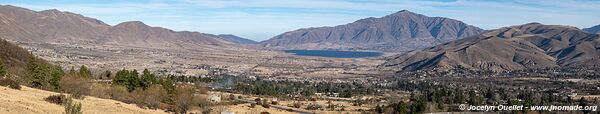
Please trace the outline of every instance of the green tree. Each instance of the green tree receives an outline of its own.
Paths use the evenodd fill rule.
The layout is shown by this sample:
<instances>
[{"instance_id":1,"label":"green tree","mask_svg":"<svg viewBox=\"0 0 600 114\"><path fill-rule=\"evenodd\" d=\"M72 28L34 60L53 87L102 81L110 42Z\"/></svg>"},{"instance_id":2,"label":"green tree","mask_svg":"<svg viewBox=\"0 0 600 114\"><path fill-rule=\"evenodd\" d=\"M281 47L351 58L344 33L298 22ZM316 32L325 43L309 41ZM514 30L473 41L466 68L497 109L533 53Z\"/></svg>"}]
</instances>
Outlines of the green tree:
<instances>
[{"instance_id":1,"label":"green tree","mask_svg":"<svg viewBox=\"0 0 600 114\"><path fill-rule=\"evenodd\" d=\"M8 74L8 72L5 67L3 63L3 62L0 61L0 78L6 77Z\"/></svg>"},{"instance_id":2,"label":"green tree","mask_svg":"<svg viewBox=\"0 0 600 114\"><path fill-rule=\"evenodd\" d=\"M480 96L474 91L470 91L469 94L469 105L477 105L475 106L481 105L482 100L481 97L482 96Z\"/></svg>"},{"instance_id":3,"label":"green tree","mask_svg":"<svg viewBox=\"0 0 600 114\"><path fill-rule=\"evenodd\" d=\"M414 102L411 106L411 113L415 114L422 113L427 109L427 104L425 99L422 98Z\"/></svg>"},{"instance_id":4,"label":"green tree","mask_svg":"<svg viewBox=\"0 0 600 114\"><path fill-rule=\"evenodd\" d=\"M116 74L115 79L114 77L113 82L118 85L122 85L124 86L128 85L129 81L128 82L129 71L125 69L123 69L119 71Z\"/></svg>"},{"instance_id":5,"label":"green tree","mask_svg":"<svg viewBox=\"0 0 600 114\"><path fill-rule=\"evenodd\" d=\"M60 82L62 78L63 74L64 76L64 72L60 67L56 67L56 69L55 67L53 71L52 69L51 78L49 81L50 86L51 85L54 90L60 90Z\"/></svg>"},{"instance_id":6,"label":"green tree","mask_svg":"<svg viewBox=\"0 0 600 114\"><path fill-rule=\"evenodd\" d=\"M79 70L79 74L80 76L89 77L91 76L91 71L84 65L82 65Z\"/></svg>"},{"instance_id":7,"label":"green tree","mask_svg":"<svg viewBox=\"0 0 600 114\"><path fill-rule=\"evenodd\" d=\"M400 114L404 114L408 113L408 106L404 101L400 101L397 105L395 109L397 113L398 112Z\"/></svg>"},{"instance_id":8,"label":"green tree","mask_svg":"<svg viewBox=\"0 0 600 114\"><path fill-rule=\"evenodd\" d=\"M148 69L144 69L142 76L141 85L144 90L154 84L156 84L157 79L156 78L154 74L150 73Z\"/></svg>"},{"instance_id":9,"label":"green tree","mask_svg":"<svg viewBox=\"0 0 600 114\"><path fill-rule=\"evenodd\" d=\"M117 72L117 73L113 81L115 84L122 85L126 87L127 87L128 91L130 92L141 86L141 81L137 72L137 70L129 71L124 69L122 70Z\"/></svg>"}]
</instances>

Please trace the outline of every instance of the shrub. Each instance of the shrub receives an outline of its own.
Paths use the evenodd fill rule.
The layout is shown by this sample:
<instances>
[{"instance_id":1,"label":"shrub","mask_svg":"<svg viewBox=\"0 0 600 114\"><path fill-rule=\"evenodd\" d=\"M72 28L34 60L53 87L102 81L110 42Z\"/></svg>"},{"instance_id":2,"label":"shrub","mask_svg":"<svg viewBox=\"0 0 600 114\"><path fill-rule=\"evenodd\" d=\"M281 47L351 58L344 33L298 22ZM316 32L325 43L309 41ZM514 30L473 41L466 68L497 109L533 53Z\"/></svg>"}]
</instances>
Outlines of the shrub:
<instances>
[{"instance_id":1,"label":"shrub","mask_svg":"<svg viewBox=\"0 0 600 114\"><path fill-rule=\"evenodd\" d=\"M21 87L18 82L15 81L11 79L0 79L0 86L4 86L14 89L20 90L21 88Z\"/></svg>"},{"instance_id":2,"label":"shrub","mask_svg":"<svg viewBox=\"0 0 600 114\"><path fill-rule=\"evenodd\" d=\"M167 94L165 90L161 87L157 85L152 85L154 86L151 86L146 90L137 89L132 92L131 91L132 102L139 105L143 106L147 106L149 108L154 109L159 108L161 101L167 97Z\"/></svg>"},{"instance_id":3,"label":"shrub","mask_svg":"<svg viewBox=\"0 0 600 114\"><path fill-rule=\"evenodd\" d=\"M92 96L100 98L109 99L111 98L109 93L110 89L110 85L106 84L99 83L96 83L92 84L90 88L90 92L89 95Z\"/></svg>"},{"instance_id":4,"label":"shrub","mask_svg":"<svg viewBox=\"0 0 600 114\"><path fill-rule=\"evenodd\" d=\"M74 101L72 97L70 97L66 98L63 102L64 103L63 106L65 110L65 114L82 114L81 105L81 103L78 103Z\"/></svg>"},{"instance_id":5,"label":"shrub","mask_svg":"<svg viewBox=\"0 0 600 114\"><path fill-rule=\"evenodd\" d=\"M175 90L175 95L174 99L176 108L176 112L181 113L187 113L188 110L193 103L194 105L194 90L192 87L186 86L178 86Z\"/></svg>"},{"instance_id":6,"label":"shrub","mask_svg":"<svg viewBox=\"0 0 600 114\"><path fill-rule=\"evenodd\" d=\"M58 94L60 95L52 95L45 98L44 100L48 102L56 104L61 105L64 103L62 102L66 100L66 96L62 94Z\"/></svg>"},{"instance_id":7,"label":"shrub","mask_svg":"<svg viewBox=\"0 0 600 114\"><path fill-rule=\"evenodd\" d=\"M259 114L271 114L268 112L262 112Z\"/></svg>"},{"instance_id":8,"label":"shrub","mask_svg":"<svg viewBox=\"0 0 600 114\"><path fill-rule=\"evenodd\" d=\"M271 105L268 103L264 103L263 102L262 107L266 108L270 108Z\"/></svg>"},{"instance_id":9,"label":"shrub","mask_svg":"<svg viewBox=\"0 0 600 114\"><path fill-rule=\"evenodd\" d=\"M229 100L236 100L236 98L234 94L230 94L229 96Z\"/></svg>"},{"instance_id":10,"label":"shrub","mask_svg":"<svg viewBox=\"0 0 600 114\"><path fill-rule=\"evenodd\" d=\"M74 74L70 74L63 77L60 82L60 86L62 91L72 94L72 97L78 99L84 98L82 97L85 95L89 95L90 91L91 84L92 84L88 78Z\"/></svg>"},{"instance_id":11,"label":"shrub","mask_svg":"<svg viewBox=\"0 0 600 114\"><path fill-rule=\"evenodd\" d=\"M296 108L300 108L302 105L302 103L298 102L294 103L293 102L293 107Z\"/></svg>"},{"instance_id":12,"label":"shrub","mask_svg":"<svg viewBox=\"0 0 600 114\"><path fill-rule=\"evenodd\" d=\"M114 99L120 101L126 101L128 99L128 95L129 93L126 87L124 86L117 85L113 85L108 91L108 93L111 99Z\"/></svg>"},{"instance_id":13,"label":"shrub","mask_svg":"<svg viewBox=\"0 0 600 114\"><path fill-rule=\"evenodd\" d=\"M253 101L255 101L257 105L262 105L262 102L260 101L263 101L259 98L257 98Z\"/></svg>"}]
</instances>

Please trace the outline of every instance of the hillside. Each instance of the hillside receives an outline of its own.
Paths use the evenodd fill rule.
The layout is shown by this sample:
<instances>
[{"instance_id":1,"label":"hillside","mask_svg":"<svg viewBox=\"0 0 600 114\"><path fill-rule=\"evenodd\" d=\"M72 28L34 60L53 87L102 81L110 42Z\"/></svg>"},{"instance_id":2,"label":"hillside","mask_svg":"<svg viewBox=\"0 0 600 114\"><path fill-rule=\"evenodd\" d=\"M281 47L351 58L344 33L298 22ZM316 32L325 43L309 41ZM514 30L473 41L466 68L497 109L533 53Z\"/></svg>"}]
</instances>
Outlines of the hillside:
<instances>
[{"instance_id":1,"label":"hillside","mask_svg":"<svg viewBox=\"0 0 600 114\"><path fill-rule=\"evenodd\" d=\"M581 29L587 32L592 33L600 34L600 25L598 25L588 28Z\"/></svg>"},{"instance_id":2,"label":"hillside","mask_svg":"<svg viewBox=\"0 0 600 114\"><path fill-rule=\"evenodd\" d=\"M418 51L403 54L391 57L380 67L385 67L395 69L401 71L411 71L436 68L449 69L457 68L500 71L524 69L530 69L551 67L596 65L600 64L600 52L596 49L600 48L600 44L599 35L588 33L574 27L558 25L545 25L538 23L527 24L502 28L490 31L477 36L468 37L460 40L454 41Z\"/></svg>"},{"instance_id":3,"label":"hillside","mask_svg":"<svg viewBox=\"0 0 600 114\"><path fill-rule=\"evenodd\" d=\"M368 18L359 20L348 24L331 27L327 27L305 28L280 34L268 40L261 42L262 46L280 49L357 49L376 50L399 51L406 51L433 46L437 44L443 43L465 37L479 34L483 31L482 29L469 25L457 20L441 17L430 17L405 10L379 18Z\"/></svg>"},{"instance_id":4,"label":"hillside","mask_svg":"<svg viewBox=\"0 0 600 114\"><path fill-rule=\"evenodd\" d=\"M42 113L46 113L59 114L64 112L64 108L60 105L54 104L44 101L44 97L45 98L51 95L56 95L60 93L58 93L47 91L26 87L24 87L20 90L11 89L6 87L0 86L0 113L14 114L16 113L25 114ZM121 102L113 100L106 99L102 99L94 97L86 96L83 100L79 100L75 99L76 102L82 103L82 107L83 113L112 114L155 114L166 113L161 110L155 110L143 109L138 107L134 104L128 104Z\"/></svg>"},{"instance_id":5,"label":"hillside","mask_svg":"<svg viewBox=\"0 0 600 114\"><path fill-rule=\"evenodd\" d=\"M257 43L259 42L255 41L248 39L237 36L230 34L219 34L218 36L222 38L227 41L239 44L259 44Z\"/></svg>"},{"instance_id":6,"label":"hillside","mask_svg":"<svg viewBox=\"0 0 600 114\"><path fill-rule=\"evenodd\" d=\"M34 60L36 61L34 62L39 62L45 64L50 64L46 62L40 59L39 59L26 50L20 47L5 40L0 38L0 62L2 62L11 74L15 75L24 74L26 67L26 65Z\"/></svg>"},{"instance_id":7,"label":"hillside","mask_svg":"<svg viewBox=\"0 0 600 114\"><path fill-rule=\"evenodd\" d=\"M64 43L87 44L100 45L104 44L139 47L152 48L187 48L194 49L203 46L214 46L225 47L232 46L234 43L223 40L215 35L196 32L182 31L175 31L159 27L152 27L138 21L130 21L111 26L99 20L92 18L69 12L63 12L55 9L40 11L36 11L9 5L2 5L0 8L0 29L3 33L0 36L8 40L22 42L45 43Z\"/></svg>"}]
</instances>

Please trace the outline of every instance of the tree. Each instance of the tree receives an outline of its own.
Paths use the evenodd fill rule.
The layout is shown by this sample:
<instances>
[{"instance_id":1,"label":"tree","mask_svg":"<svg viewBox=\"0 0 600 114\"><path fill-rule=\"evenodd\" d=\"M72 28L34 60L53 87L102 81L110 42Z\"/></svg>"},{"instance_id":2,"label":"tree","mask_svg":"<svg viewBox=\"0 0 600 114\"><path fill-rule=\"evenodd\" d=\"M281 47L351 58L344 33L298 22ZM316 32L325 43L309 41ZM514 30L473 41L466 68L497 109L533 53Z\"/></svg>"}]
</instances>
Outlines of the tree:
<instances>
[{"instance_id":1,"label":"tree","mask_svg":"<svg viewBox=\"0 0 600 114\"><path fill-rule=\"evenodd\" d=\"M411 105L411 113L415 114L422 113L427 109L427 105L425 100L421 98L421 99L418 100Z\"/></svg>"},{"instance_id":2,"label":"tree","mask_svg":"<svg viewBox=\"0 0 600 114\"><path fill-rule=\"evenodd\" d=\"M0 61L0 78L6 77L8 74L8 72L5 67L3 63Z\"/></svg>"},{"instance_id":3,"label":"tree","mask_svg":"<svg viewBox=\"0 0 600 114\"><path fill-rule=\"evenodd\" d=\"M79 70L79 74L80 76L89 77L91 76L91 71L84 65L82 65Z\"/></svg>"},{"instance_id":4,"label":"tree","mask_svg":"<svg viewBox=\"0 0 600 114\"><path fill-rule=\"evenodd\" d=\"M61 77L64 73L60 67L58 67L45 63L42 61L34 59L28 62L26 70L29 75L31 80L28 83L33 87L45 89L58 89L58 83Z\"/></svg>"},{"instance_id":5,"label":"tree","mask_svg":"<svg viewBox=\"0 0 600 114\"><path fill-rule=\"evenodd\" d=\"M156 79L155 75L150 73L148 70L149 69L144 69L142 76L141 85L144 90L154 84L156 84L157 79Z\"/></svg>"},{"instance_id":6,"label":"tree","mask_svg":"<svg viewBox=\"0 0 600 114\"><path fill-rule=\"evenodd\" d=\"M379 103L375 108L374 111L379 114L382 114L383 113L383 109L381 105L380 107Z\"/></svg>"},{"instance_id":7,"label":"tree","mask_svg":"<svg viewBox=\"0 0 600 114\"><path fill-rule=\"evenodd\" d=\"M49 83L55 91L56 90L60 90L60 82L62 78L62 77L64 74L63 70L59 67L55 68L55 70L52 70L50 82L49 80Z\"/></svg>"},{"instance_id":8,"label":"tree","mask_svg":"<svg viewBox=\"0 0 600 114\"><path fill-rule=\"evenodd\" d=\"M395 109L397 113L398 112L400 114L404 114L408 113L408 106L404 101L400 101L397 105Z\"/></svg>"},{"instance_id":9,"label":"tree","mask_svg":"<svg viewBox=\"0 0 600 114\"><path fill-rule=\"evenodd\" d=\"M481 105L482 100L481 99L479 95L474 91L470 91L469 94L469 105L473 105L478 106L476 105Z\"/></svg>"},{"instance_id":10,"label":"tree","mask_svg":"<svg viewBox=\"0 0 600 114\"><path fill-rule=\"evenodd\" d=\"M122 86L128 85L129 82L128 81L129 71L124 69L121 70L116 73L115 79L114 77L113 82L118 85L124 85Z\"/></svg>"}]
</instances>

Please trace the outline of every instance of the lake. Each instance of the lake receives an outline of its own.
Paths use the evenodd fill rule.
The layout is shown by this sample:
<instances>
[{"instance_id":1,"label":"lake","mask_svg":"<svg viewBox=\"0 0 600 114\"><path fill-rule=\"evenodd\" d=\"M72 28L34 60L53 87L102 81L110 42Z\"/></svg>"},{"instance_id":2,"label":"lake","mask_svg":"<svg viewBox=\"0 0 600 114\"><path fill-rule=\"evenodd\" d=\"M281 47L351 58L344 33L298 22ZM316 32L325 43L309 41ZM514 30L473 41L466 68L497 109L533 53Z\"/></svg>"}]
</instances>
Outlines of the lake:
<instances>
[{"instance_id":1,"label":"lake","mask_svg":"<svg viewBox=\"0 0 600 114\"><path fill-rule=\"evenodd\" d=\"M350 51L346 51L328 50L282 50L288 53L293 53L294 55L303 56L315 56L324 57L343 58L358 58L371 57L380 56L384 54L380 52L370 52Z\"/></svg>"}]
</instances>

